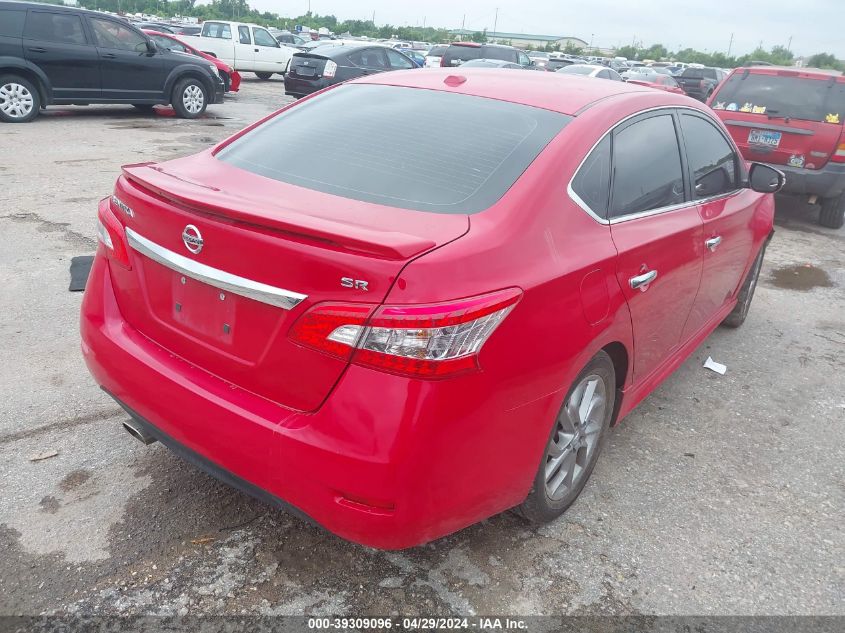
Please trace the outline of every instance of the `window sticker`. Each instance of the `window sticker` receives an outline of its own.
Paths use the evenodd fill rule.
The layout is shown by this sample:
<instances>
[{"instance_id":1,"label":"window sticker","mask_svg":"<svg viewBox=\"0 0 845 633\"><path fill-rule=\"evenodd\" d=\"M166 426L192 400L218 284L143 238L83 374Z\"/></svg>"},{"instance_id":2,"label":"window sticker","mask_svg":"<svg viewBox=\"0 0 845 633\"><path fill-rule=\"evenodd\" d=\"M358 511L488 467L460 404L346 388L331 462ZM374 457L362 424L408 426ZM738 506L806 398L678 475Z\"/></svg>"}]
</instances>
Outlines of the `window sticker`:
<instances>
[{"instance_id":1,"label":"window sticker","mask_svg":"<svg viewBox=\"0 0 845 633\"><path fill-rule=\"evenodd\" d=\"M791 155L788 161L788 166L799 168L803 168L805 163L805 155Z\"/></svg>"},{"instance_id":2,"label":"window sticker","mask_svg":"<svg viewBox=\"0 0 845 633\"><path fill-rule=\"evenodd\" d=\"M713 107L714 110L725 110L726 106L725 102L717 102Z\"/></svg>"},{"instance_id":3,"label":"window sticker","mask_svg":"<svg viewBox=\"0 0 845 633\"><path fill-rule=\"evenodd\" d=\"M745 103L739 110L740 112L747 113L751 113L753 108L753 105L749 102L750 103Z\"/></svg>"},{"instance_id":4,"label":"window sticker","mask_svg":"<svg viewBox=\"0 0 845 633\"><path fill-rule=\"evenodd\" d=\"M838 124L840 123L840 114L838 113L830 113L826 115L825 120L827 123Z\"/></svg>"},{"instance_id":5,"label":"window sticker","mask_svg":"<svg viewBox=\"0 0 845 633\"><path fill-rule=\"evenodd\" d=\"M736 111L738 110L738 106L737 103L731 103L727 106L726 110L729 111Z\"/></svg>"},{"instance_id":6,"label":"window sticker","mask_svg":"<svg viewBox=\"0 0 845 633\"><path fill-rule=\"evenodd\" d=\"M752 109L752 113L755 114L765 114L766 110L766 106L753 106Z\"/></svg>"}]
</instances>

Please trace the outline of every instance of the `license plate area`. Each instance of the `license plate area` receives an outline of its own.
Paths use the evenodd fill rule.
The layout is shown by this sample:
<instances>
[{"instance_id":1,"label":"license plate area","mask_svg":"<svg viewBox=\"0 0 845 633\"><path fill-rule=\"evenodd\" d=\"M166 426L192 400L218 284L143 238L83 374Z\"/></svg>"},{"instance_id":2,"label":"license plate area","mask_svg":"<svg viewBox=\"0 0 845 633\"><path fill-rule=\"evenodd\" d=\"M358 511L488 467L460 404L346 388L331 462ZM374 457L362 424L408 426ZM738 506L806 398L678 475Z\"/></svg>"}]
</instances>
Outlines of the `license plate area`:
<instances>
[{"instance_id":1,"label":"license plate area","mask_svg":"<svg viewBox=\"0 0 845 633\"><path fill-rule=\"evenodd\" d=\"M295 69L297 75L304 77L314 77L316 74L316 70L317 69L303 66L296 66Z\"/></svg>"},{"instance_id":2,"label":"license plate area","mask_svg":"<svg viewBox=\"0 0 845 633\"><path fill-rule=\"evenodd\" d=\"M232 343L239 297L235 294L227 293L212 286L173 272L171 282L171 317L174 322L190 333L228 345Z\"/></svg>"},{"instance_id":3,"label":"license plate area","mask_svg":"<svg viewBox=\"0 0 845 633\"><path fill-rule=\"evenodd\" d=\"M757 145L772 148L776 148L779 146L782 136L782 132L767 130L756 130L754 129L749 132L748 141L749 145Z\"/></svg>"}]
</instances>

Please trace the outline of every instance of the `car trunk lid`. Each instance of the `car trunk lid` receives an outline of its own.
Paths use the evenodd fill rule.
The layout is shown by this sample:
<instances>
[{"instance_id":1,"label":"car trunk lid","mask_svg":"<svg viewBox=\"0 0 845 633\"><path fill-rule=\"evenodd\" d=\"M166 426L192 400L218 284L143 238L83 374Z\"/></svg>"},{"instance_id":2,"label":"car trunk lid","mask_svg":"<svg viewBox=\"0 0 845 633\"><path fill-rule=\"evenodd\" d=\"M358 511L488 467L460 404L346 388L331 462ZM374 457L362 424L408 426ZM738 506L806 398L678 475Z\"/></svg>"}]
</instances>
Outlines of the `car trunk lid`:
<instances>
[{"instance_id":1,"label":"car trunk lid","mask_svg":"<svg viewBox=\"0 0 845 633\"><path fill-rule=\"evenodd\" d=\"M319 78L322 74L328 59L321 55L310 53L298 53L292 56L289 72L292 76L308 79Z\"/></svg>"},{"instance_id":2,"label":"car trunk lid","mask_svg":"<svg viewBox=\"0 0 845 633\"><path fill-rule=\"evenodd\" d=\"M318 302L334 301L380 304L404 265L421 254L459 237L468 230L468 216L428 214L364 203L271 180L220 162L207 153L166 163L126 166L116 186L113 209L125 226L132 268L111 267L117 302L127 323L173 354L237 386L296 410L312 410L320 406L348 363L295 344L288 337L289 328L303 312ZM217 183L237 183L237 193Z\"/></svg>"}]
</instances>

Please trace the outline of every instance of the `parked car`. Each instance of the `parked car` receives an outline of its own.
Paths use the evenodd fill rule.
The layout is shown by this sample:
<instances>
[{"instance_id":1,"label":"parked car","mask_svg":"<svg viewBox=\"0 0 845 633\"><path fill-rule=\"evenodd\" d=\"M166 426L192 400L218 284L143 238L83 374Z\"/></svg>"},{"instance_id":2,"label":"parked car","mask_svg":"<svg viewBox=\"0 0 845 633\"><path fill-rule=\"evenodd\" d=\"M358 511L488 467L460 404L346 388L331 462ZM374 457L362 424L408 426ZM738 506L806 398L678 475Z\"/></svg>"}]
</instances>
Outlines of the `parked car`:
<instances>
[{"instance_id":1,"label":"parked car","mask_svg":"<svg viewBox=\"0 0 845 633\"><path fill-rule=\"evenodd\" d=\"M171 25L153 22L137 22L132 24L137 28L143 30L150 30L164 33L173 34L177 33L177 29Z\"/></svg>"},{"instance_id":2,"label":"parked car","mask_svg":"<svg viewBox=\"0 0 845 633\"><path fill-rule=\"evenodd\" d=\"M259 79L270 79L274 73L284 74L296 49L279 43L266 28L254 24L226 21L208 20L203 23L201 36L187 36L181 39L188 44L201 51L220 59L240 72L254 72Z\"/></svg>"},{"instance_id":3,"label":"parked car","mask_svg":"<svg viewBox=\"0 0 845 633\"><path fill-rule=\"evenodd\" d=\"M312 39L310 37L307 39L291 32L278 29L268 28L269 31L279 43L292 47L297 48Z\"/></svg>"},{"instance_id":4,"label":"parked car","mask_svg":"<svg viewBox=\"0 0 845 633\"><path fill-rule=\"evenodd\" d=\"M629 78L638 79L653 76L659 74L651 68L644 66L639 66L635 67L629 67L619 74L626 82Z\"/></svg>"},{"instance_id":5,"label":"parked car","mask_svg":"<svg viewBox=\"0 0 845 633\"><path fill-rule=\"evenodd\" d=\"M199 117L210 103L222 103L223 83L214 64L195 56L159 49L150 38L121 19L100 13L62 6L0 0L0 120L7 122L29 122L37 116L41 108L52 105L107 103L131 104L141 109L151 108L155 104L171 104L179 117L192 118Z\"/></svg>"},{"instance_id":6,"label":"parked car","mask_svg":"<svg viewBox=\"0 0 845 633\"><path fill-rule=\"evenodd\" d=\"M601 65L577 64L574 64L560 68L556 72L563 74L578 75L617 81L622 81L622 77L612 69Z\"/></svg>"},{"instance_id":7,"label":"parked car","mask_svg":"<svg viewBox=\"0 0 845 633\"><path fill-rule=\"evenodd\" d=\"M787 176L786 192L821 204L819 224L831 228L841 228L845 222L845 97L845 78L839 72L804 68L782 68L766 66L735 69L712 95L708 103L723 121L746 159L766 162L785 172Z\"/></svg>"},{"instance_id":8,"label":"parked car","mask_svg":"<svg viewBox=\"0 0 845 633\"><path fill-rule=\"evenodd\" d=\"M422 68L425 64L425 55L421 52L416 50L410 49L405 49L401 48L397 50L408 57L414 62L416 66Z\"/></svg>"},{"instance_id":9,"label":"parked car","mask_svg":"<svg viewBox=\"0 0 845 633\"><path fill-rule=\"evenodd\" d=\"M428 68L435 67L440 67L443 53L448 49L448 45L435 45L429 49L425 56L425 60L424 67Z\"/></svg>"},{"instance_id":10,"label":"parked car","mask_svg":"<svg viewBox=\"0 0 845 633\"><path fill-rule=\"evenodd\" d=\"M206 152L161 163L126 166L98 212L99 245L81 308L82 354L97 383L129 413L126 430L145 443L160 441L201 468L269 502L310 518L343 537L372 547L399 549L430 541L512 507L538 523L556 518L578 497L595 465L610 425L620 421L684 361L721 322L736 327L746 319L773 222L773 196L784 176L767 165L746 166L723 126L709 109L685 97L609 81L584 81L567 75L464 68L457 82L452 69L379 74L353 80L281 110ZM325 153L324 139L338 151Z\"/></svg>"},{"instance_id":11,"label":"parked car","mask_svg":"<svg viewBox=\"0 0 845 633\"><path fill-rule=\"evenodd\" d=\"M499 59L515 63L524 66L534 65L525 52L510 46L491 44L482 44L474 42L456 42L448 46L441 59L441 67L448 67L458 66L472 59Z\"/></svg>"},{"instance_id":12,"label":"parked car","mask_svg":"<svg viewBox=\"0 0 845 633\"><path fill-rule=\"evenodd\" d=\"M680 74L675 76L675 79L683 91L688 95L702 101L706 101L711 95L715 89L725 79L725 73L719 69L701 67L701 68L689 66Z\"/></svg>"},{"instance_id":13,"label":"parked car","mask_svg":"<svg viewBox=\"0 0 845 633\"><path fill-rule=\"evenodd\" d=\"M562 68L577 64L572 59L562 58L551 58L546 62L545 68L549 71L556 71Z\"/></svg>"},{"instance_id":14,"label":"parked car","mask_svg":"<svg viewBox=\"0 0 845 633\"><path fill-rule=\"evenodd\" d=\"M640 85L681 95L685 94L673 77L669 75L658 74L652 75L643 75L641 79L635 78L628 78L628 83L633 84Z\"/></svg>"},{"instance_id":15,"label":"parked car","mask_svg":"<svg viewBox=\"0 0 845 633\"><path fill-rule=\"evenodd\" d=\"M176 35L200 35L202 27L199 25L181 25L176 28Z\"/></svg>"},{"instance_id":16,"label":"parked car","mask_svg":"<svg viewBox=\"0 0 845 633\"><path fill-rule=\"evenodd\" d=\"M477 68L493 68L516 69L521 70L534 68L522 66L513 62L497 59L474 59L466 62L461 65L462 67Z\"/></svg>"},{"instance_id":17,"label":"parked car","mask_svg":"<svg viewBox=\"0 0 845 633\"><path fill-rule=\"evenodd\" d=\"M308 53L299 52L293 56L288 73L285 78L285 93L295 97L301 97L331 85L357 77L394 70L417 68L415 62L397 50L380 44L356 45L329 45L318 48Z\"/></svg>"},{"instance_id":18,"label":"parked car","mask_svg":"<svg viewBox=\"0 0 845 633\"><path fill-rule=\"evenodd\" d=\"M220 60L196 49L182 42L177 36L165 33L158 32L151 30L142 31L153 40L160 49L165 49L173 51L195 55L205 59L215 65L222 80L224 85L224 92L235 92L239 91L241 80L240 74L227 64Z\"/></svg>"}]
</instances>

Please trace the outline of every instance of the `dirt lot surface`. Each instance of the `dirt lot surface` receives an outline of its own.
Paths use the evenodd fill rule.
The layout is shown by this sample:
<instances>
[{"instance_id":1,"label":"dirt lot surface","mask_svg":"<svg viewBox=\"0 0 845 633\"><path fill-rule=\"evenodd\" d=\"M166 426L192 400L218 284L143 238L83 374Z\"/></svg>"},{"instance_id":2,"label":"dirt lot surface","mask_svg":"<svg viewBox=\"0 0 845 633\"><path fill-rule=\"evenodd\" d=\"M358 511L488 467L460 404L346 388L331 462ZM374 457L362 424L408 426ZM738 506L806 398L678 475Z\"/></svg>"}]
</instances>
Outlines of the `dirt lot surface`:
<instances>
[{"instance_id":1,"label":"dirt lot surface","mask_svg":"<svg viewBox=\"0 0 845 633\"><path fill-rule=\"evenodd\" d=\"M427 546L389 554L353 545L268 507L206 476L159 445L144 447L121 430L122 411L94 385L79 354L78 315L82 294L67 292L70 257L94 253L96 201L110 192L120 164L170 158L203 149L286 102L280 80L261 82L248 76L240 94L210 108L207 117L193 122L122 107L54 108L32 124L0 126L0 236L0 387L0 614L231 614L475 614L845 614L845 232L818 228L815 209L780 201L777 233L769 249L749 319L739 331L720 329L613 433L590 483L578 502L558 521L537 529L506 513ZM708 355L729 368L723 377L701 367ZM38 462L32 456L58 453Z\"/></svg>"}]
</instances>

